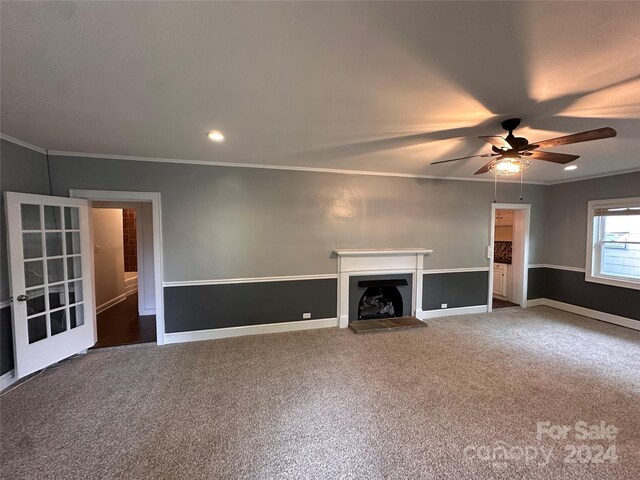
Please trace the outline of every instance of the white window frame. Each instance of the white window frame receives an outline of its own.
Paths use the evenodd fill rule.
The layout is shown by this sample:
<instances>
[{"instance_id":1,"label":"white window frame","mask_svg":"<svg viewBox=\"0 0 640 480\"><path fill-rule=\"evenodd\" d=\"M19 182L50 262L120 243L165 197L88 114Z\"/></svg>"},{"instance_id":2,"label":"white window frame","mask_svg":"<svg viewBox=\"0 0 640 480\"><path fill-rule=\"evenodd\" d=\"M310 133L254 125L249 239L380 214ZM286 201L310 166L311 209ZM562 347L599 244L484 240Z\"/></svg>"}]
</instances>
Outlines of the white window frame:
<instances>
[{"instance_id":1,"label":"white window frame","mask_svg":"<svg viewBox=\"0 0 640 480\"><path fill-rule=\"evenodd\" d=\"M640 280L636 280L624 277L603 274L599 272L600 258L600 249L595 246L596 242L594 226L595 211L600 208L621 208L636 207L640 205L640 197L624 198L588 201L587 237L585 281L640 290Z\"/></svg>"}]
</instances>

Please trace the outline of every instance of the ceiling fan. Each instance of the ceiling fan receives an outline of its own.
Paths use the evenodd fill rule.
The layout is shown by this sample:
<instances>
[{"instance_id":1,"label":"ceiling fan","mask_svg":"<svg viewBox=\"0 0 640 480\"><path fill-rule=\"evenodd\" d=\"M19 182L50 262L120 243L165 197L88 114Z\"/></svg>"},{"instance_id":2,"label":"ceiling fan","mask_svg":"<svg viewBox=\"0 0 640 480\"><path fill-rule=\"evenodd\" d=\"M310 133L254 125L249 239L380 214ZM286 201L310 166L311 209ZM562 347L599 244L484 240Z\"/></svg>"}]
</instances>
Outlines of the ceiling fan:
<instances>
[{"instance_id":1,"label":"ceiling fan","mask_svg":"<svg viewBox=\"0 0 640 480\"><path fill-rule=\"evenodd\" d=\"M614 137L618 134L615 129L608 127L601 128L531 143L526 138L513 136L513 132L521 122L520 118L505 119L500 125L509 133L505 138L498 136L480 136L479 138L491 144L493 153L475 155L433 162L432 165L472 158L491 158L493 159L477 171L476 175L491 171L497 175L512 175L519 174L530 167L529 159L547 161L565 165L575 160L580 156L567 154L542 151L537 149Z\"/></svg>"}]
</instances>

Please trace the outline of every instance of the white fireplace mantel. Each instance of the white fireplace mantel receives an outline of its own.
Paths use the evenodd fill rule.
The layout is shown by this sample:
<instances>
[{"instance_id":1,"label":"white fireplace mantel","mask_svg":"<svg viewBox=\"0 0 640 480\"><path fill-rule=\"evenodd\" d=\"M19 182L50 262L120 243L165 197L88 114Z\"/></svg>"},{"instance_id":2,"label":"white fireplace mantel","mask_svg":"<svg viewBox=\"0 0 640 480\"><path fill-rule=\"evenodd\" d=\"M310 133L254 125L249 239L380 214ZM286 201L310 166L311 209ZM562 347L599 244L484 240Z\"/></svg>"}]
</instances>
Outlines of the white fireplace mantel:
<instances>
[{"instance_id":1,"label":"white fireplace mantel","mask_svg":"<svg viewBox=\"0 0 640 480\"><path fill-rule=\"evenodd\" d=\"M338 257L338 302L337 309L340 328L347 328L349 321L349 277L353 275L367 275L412 274L412 301L411 314L421 319L422 309L422 295L424 255L432 254L433 250L421 248L409 248L405 249L340 249L333 251Z\"/></svg>"}]
</instances>

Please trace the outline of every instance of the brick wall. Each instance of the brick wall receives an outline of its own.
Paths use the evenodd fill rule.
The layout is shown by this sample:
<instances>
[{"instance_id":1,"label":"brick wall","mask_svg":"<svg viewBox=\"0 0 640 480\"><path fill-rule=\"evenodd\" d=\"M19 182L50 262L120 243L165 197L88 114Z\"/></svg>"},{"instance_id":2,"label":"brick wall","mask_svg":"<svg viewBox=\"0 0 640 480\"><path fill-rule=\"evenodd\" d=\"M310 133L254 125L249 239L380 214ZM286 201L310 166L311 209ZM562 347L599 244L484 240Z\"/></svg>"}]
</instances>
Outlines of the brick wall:
<instances>
[{"instance_id":1,"label":"brick wall","mask_svg":"<svg viewBox=\"0 0 640 480\"><path fill-rule=\"evenodd\" d=\"M123 234L124 256L124 264L125 272L137 272L137 246L136 223L136 209L123 209Z\"/></svg>"}]
</instances>

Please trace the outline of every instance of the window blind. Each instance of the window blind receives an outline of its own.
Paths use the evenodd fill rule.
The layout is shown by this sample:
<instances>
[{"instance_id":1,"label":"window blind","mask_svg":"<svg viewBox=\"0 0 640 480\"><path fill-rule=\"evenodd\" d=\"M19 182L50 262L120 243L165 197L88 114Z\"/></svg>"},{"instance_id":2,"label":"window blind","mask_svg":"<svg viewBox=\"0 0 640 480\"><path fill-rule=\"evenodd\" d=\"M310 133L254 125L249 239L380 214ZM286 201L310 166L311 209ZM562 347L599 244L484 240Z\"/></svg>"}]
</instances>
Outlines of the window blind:
<instances>
[{"instance_id":1,"label":"window blind","mask_svg":"<svg viewBox=\"0 0 640 480\"><path fill-rule=\"evenodd\" d=\"M640 215L640 206L635 207L620 207L598 208L594 209L594 216L619 216Z\"/></svg>"}]
</instances>

